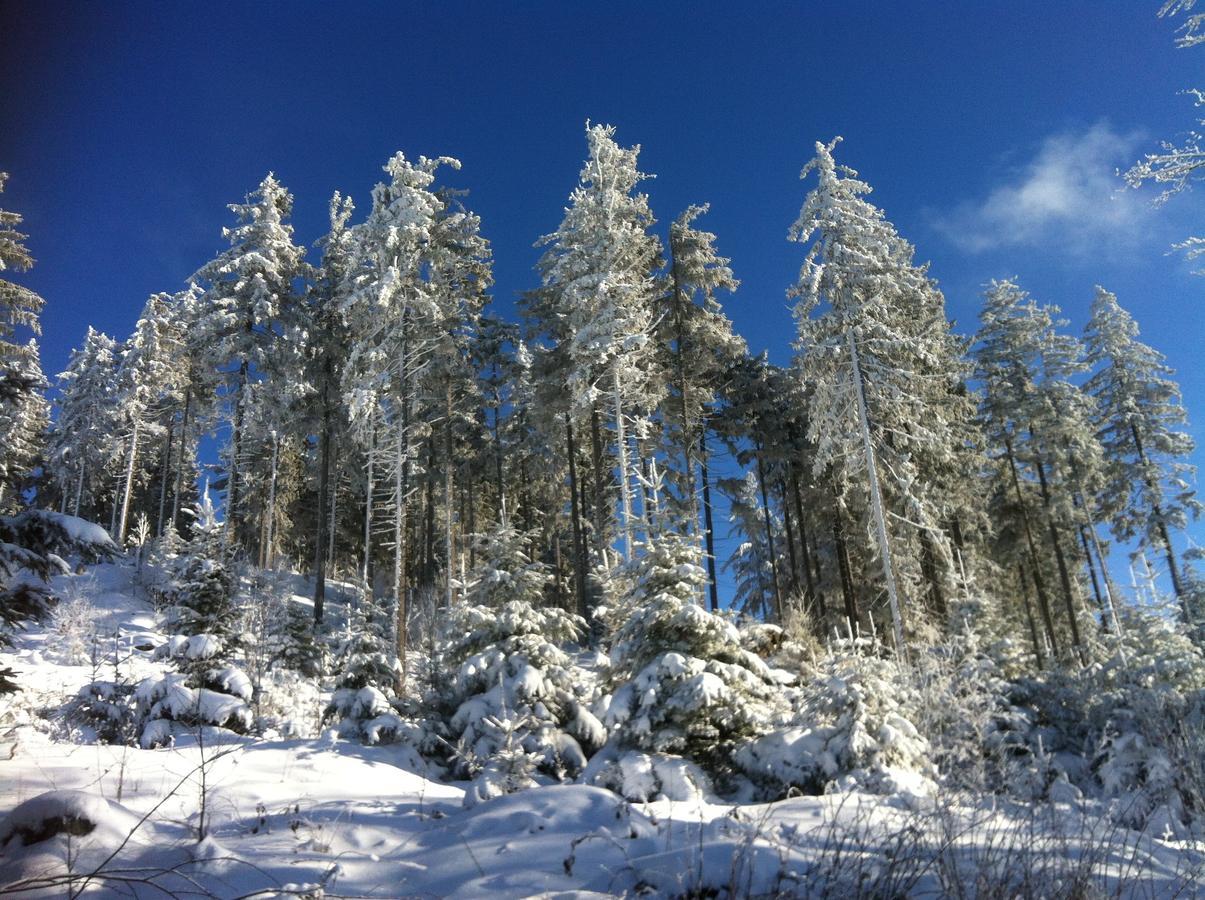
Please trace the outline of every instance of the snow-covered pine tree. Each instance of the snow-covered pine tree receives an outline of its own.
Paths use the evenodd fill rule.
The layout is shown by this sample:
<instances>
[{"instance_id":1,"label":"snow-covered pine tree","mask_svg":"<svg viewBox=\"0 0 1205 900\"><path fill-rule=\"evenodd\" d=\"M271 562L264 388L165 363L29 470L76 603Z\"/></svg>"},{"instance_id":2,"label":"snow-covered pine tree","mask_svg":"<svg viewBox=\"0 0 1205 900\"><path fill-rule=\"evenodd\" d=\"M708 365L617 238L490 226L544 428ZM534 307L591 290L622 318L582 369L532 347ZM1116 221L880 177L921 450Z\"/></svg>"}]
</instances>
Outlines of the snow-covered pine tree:
<instances>
[{"instance_id":1,"label":"snow-covered pine tree","mask_svg":"<svg viewBox=\"0 0 1205 900\"><path fill-rule=\"evenodd\" d=\"M177 671L143 680L135 691L141 723L140 742L144 748L170 744L178 730L215 725L241 733L252 727L252 714L248 704L252 695L251 679L234 663L242 639L234 597L236 585L231 569L231 551L206 489L195 517L192 537L185 551L176 558L170 584L163 597L169 639L155 651L157 657L170 660Z\"/></svg>"},{"instance_id":2,"label":"snow-covered pine tree","mask_svg":"<svg viewBox=\"0 0 1205 900\"><path fill-rule=\"evenodd\" d=\"M715 247L716 235L694 227L694 221L709 209L707 204L689 207L669 227L669 290L659 298L661 310L657 332L659 349L666 356L660 368L668 374L668 395L663 402L666 439L670 449L668 477L676 489L673 496L677 527L686 533L703 534L705 526L700 526L696 465L705 439L705 424L722 374L747 353L745 342L733 333L731 321L724 315L717 297L718 291L735 291L739 284L730 267L728 259L719 255Z\"/></svg>"},{"instance_id":3,"label":"snow-covered pine tree","mask_svg":"<svg viewBox=\"0 0 1205 900\"><path fill-rule=\"evenodd\" d=\"M786 710L780 683L764 661L742 646L739 632L731 622L702 608L701 593L706 580L697 545L689 538L665 530L644 546L642 554L618 571L623 595L609 615L615 626L608 675L613 692L605 704L602 718L610 732L609 745L614 751L593 767L595 781L623 788L623 751L683 756L704 767L708 773L722 781L732 773L732 754L739 742L758 735L780 723Z\"/></svg>"},{"instance_id":4,"label":"snow-covered pine tree","mask_svg":"<svg viewBox=\"0 0 1205 900\"><path fill-rule=\"evenodd\" d=\"M348 284L342 311L348 322L350 345L343 375L343 389L354 435L368 455L374 497L386 495L389 513L385 523L374 522L374 503L370 499L366 532L370 541L373 528L389 528L396 650L405 672L411 498L422 458L418 452L429 427L419 413L419 380L444 335L438 332L444 314L429 278L439 217L446 205L433 188L436 170L443 165L459 168L459 161L446 157L411 162L399 151L383 166L390 179L373 187L373 207L366 220L352 229L353 258L347 274Z\"/></svg>"},{"instance_id":5,"label":"snow-covered pine tree","mask_svg":"<svg viewBox=\"0 0 1205 900\"><path fill-rule=\"evenodd\" d=\"M196 306L188 342L201 368L223 373L213 396L229 426L229 440L225 449L226 523L231 542L241 546L257 533L258 522L250 523L244 504L246 470L254 463L264 467L264 458L248 459L252 449L245 439L248 416L248 384L273 375L280 389L304 389L296 375L305 335L302 305L293 283L309 274L304 259L305 249L293 243L293 227L288 221L294 198L270 172L244 203L229 205L238 222L222 231L231 246L200 269L193 278L206 289Z\"/></svg>"},{"instance_id":6,"label":"snow-covered pine tree","mask_svg":"<svg viewBox=\"0 0 1205 900\"><path fill-rule=\"evenodd\" d=\"M354 211L353 201L337 192L331 198L328 210L330 229L321 242L322 260L309 291L308 304L312 328L306 354L307 376L315 389L308 405L310 423L317 436L317 453L313 463L317 466L317 505L313 528L315 548L314 557L314 622L320 626L324 617L327 571L333 534L331 523L332 478L337 489L338 477L331 472L337 444L346 431L346 414L339 391L350 338L342 309L349 286L348 271L353 262L353 247L348 223Z\"/></svg>"},{"instance_id":7,"label":"snow-covered pine tree","mask_svg":"<svg viewBox=\"0 0 1205 900\"><path fill-rule=\"evenodd\" d=\"M648 416L664 394L664 380L656 371L654 303L662 288L656 273L661 263L661 243L649 231L655 222L646 196L635 189L648 176L636 168L640 147L623 148L614 140L614 127L587 124L588 155L558 231L541 238L537 245L549 247L538 264L543 284L527 311L558 346L573 406L580 415L609 415L618 463L615 474L620 504L619 532L624 536L624 556L631 557L637 522L633 491L640 463L628 441L648 439ZM605 556L601 503L596 503L595 541L599 558ZM600 448L593 454L596 469L602 465Z\"/></svg>"},{"instance_id":8,"label":"snow-covered pine tree","mask_svg":"<svg viewBox=\"0 0 1205 900\"><path fill-rule=\"evenodd\" d=\"M1089 567L1106 627L1115 627L1107 569L1096 531L1096 483L1102 467L1102 450L1093 429L1093 403L1070 380L1085 369L1079 342L1058 332L1057 308L1037 305L1014 281L991 281L985 292L975 353L975 374L983 389L979 416L988 442L998 450L993 491L1000 563L1019 573L1021 598L1030 618L1028 583L1032 582L1045 638L1034 643L1040 661L1045 643L1057 657L1068 642L1082 658L1085 651L1079 621L1082 604L1074 564L1082 559ZM1068 634L1063 633L1052 604L1057 589Z\"/></svg>"},{"instance_id":9,"label":"snow-covered pine tree","mask_svg":"<svg viewBox=\"0 0 1205 900\"><path fill-rule=\"evenodd\" d=\"M49 417L43 394L47 384L40 366L37 345L32 338L22 341L22 334L40 334L39 315L45 302L36 292L0 276L0 510L14 508L26 476L41 454ZM0 273L8 271L25 272L35 261L24 243L27 236L18 230L23 218L19 213L0 209ZM9 173L0 172L0 193L4 190Z\"/></svg>"},{"instance_id":10,"label":"snow-covered pine tree","mask_svg":"<svg viewBox=\"0 0 1205 900\"><path fill-rule=\"evenodd\" d=\"M509 790L505 775L515 763L512 754L519 748L535 768L557 777L576 776L605 739L604 729L588 708L594 698L590 673L578 667L563 647L582 638L586 625L579 617L546 603L553 576L549 567L527 555L527 536L507 522L478 537L478 563L471 572L464 603L454 606L443 628L439 663L450 678L439 699L446 714L446 729L456 748L450 763L454 772L481 780L475 789L481 800Z\"/></svg>"},{"instance_id":11,"label":"snow-covered pine tree","mask_svg":"<svg viewBox=\"0 0 1205 900\"><path fill-rule=\"evenodd\" d=\"M131 336L119 355L115 376L116 401L120 413L125 444L118 524L114 537L119 545L124 543L127 525L131 518L131 506L136 484L145 468L140 457L164 456L170 451L154 442L168 433L162 418L179 400L184 386L181 382L183 373L177 365L179 336L173 328L170 319L171 296L156 293L149 298Z\"/></svg>"},{"instance_id":12,"label":"snow-covered pine tree","mask_svg":"<svg viewBox=\"0 0 1205 900\"><path fill-rule=\"evenodd\" d=\"M1162 355L1138 339L1139 329L1132 317L1120 306L1115 295L1098 286L1085 334L1088 365L1094 370L1084 389L1095 401L1095 424L1104 447L1106 480L1101 496L1101 505L1110 517L1114 535L1121 541L1137 540L1140 546L1162 550L1185 623L1191 624L1182 573L1178 568L1171 532L1182 528L1201 511L1193 485L1196 470L1187 460L1194 450L1194 441L1185 429L1187 418L1173 372Z\"/></svg>"},{"instance_id":13,"label":"snow-covered pine tree","mask_svg":"<svg viewBox=\"0 0 1205 900\"><path fill-rule=\"evenodd\" d=\"M832 157L837 141L816 145L816 157L805 166L800 177L818 177L788 237L810 246L797 282L789 294L797 299L799 369L808 388L809 437L814 441L813 475L835 483L838 504L869 511L877 538L873 544L889 599L897 649L903 651L905 606L911 606L910 625L922 622L920 594L926 588L949 595L956 580L954 558L944 526L949 510L940 475L966 440L974 408L962 388L965 375L960 343L952 334L940 292L924 267L913 262L914 249L864 196L871 188Z\"/></svg>"}]
</instances>

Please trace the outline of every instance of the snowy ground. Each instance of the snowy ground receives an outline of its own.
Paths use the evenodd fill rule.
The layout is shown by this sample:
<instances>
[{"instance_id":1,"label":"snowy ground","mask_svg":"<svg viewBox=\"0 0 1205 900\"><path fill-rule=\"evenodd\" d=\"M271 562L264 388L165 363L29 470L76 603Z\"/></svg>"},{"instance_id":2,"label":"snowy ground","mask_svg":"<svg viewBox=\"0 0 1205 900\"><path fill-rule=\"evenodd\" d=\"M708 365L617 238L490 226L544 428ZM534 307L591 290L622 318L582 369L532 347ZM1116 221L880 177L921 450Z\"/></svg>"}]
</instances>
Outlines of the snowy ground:
<instances>
[{"instance_id":1,"label":"snowy ground","mask_svg":"<svg viewBox=\"0 0 1205 900\"><path fill-rule=\"evenodd\" d=\"M1075 802L1037 809L944 799L928 802L850 793L738 807L715 802L629 804L607 790L579 785L545 786L462 809L463 786L424 778L422 763L402 748L359 746L324 735L312 740L235 740L210 731L163 751L72 742L42 711L53 711L93 676L91 664L70 662L71 643L49 624L24 633L0 661L16 668L25 691L0 705L0 894L27 887L27 895L65 896L84 889L101 894L279 895L401 897L654 895L727 896L1205 896L1205 845L1170 841L1117 829L1093 805ZM148 648L160 641L150 606L132 596L129 568L103 566L55 585L65 598L86 595L100 611L99 627L130 652L127 678L157 670Z\"/></svg>"}]
</instances>

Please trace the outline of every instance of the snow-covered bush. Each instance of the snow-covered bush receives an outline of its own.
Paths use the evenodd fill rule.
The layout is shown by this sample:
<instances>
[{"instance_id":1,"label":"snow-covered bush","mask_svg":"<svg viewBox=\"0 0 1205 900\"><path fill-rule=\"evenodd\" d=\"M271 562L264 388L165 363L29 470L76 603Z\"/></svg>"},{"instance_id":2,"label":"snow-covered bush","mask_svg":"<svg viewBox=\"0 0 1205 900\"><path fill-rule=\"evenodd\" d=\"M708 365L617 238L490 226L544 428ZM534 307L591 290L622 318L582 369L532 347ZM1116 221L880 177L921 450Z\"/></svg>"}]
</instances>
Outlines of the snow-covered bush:
<instances>
[{"instance_id":1,"label":"snow-covered bush","mask_svg":"<svg viewBox=\"0 0 1205 900\"><path fill-rule=\"evenodd\" d=\"M76 517L39 509L28 509L11 516L0 516L0 647L8 643L12 632L44 618L50 613L55 601L45 583L52 575L70 573L70 559L88 564L113 559L119 552L107 533L100 527ZM0 667L0 695L18 690L13 669Z\"/></svg>"},{"instance_id":2,"label":"snow-covered bush","mask_svg":"<svg viewBox=\"0 0 1205 900\"><path fill-rule=\"evenodd\" d=\"M740 742L766 733L784 721L787 711L779 678L759 656L743 647L738 629L724 617L707 612L701 605L701 592L707 578L699 565L699 549L689 540L668 532L647 543L640 556L619 573L623 588L621 598L609 615L616 628L610 652L609 678L614 692L600 707L612 742L616 748L685 756L722 781L732 770L732 753Z\"/></svg>"},{"instance_id":3,"label":"snow-covered bush","mask_svg":"<svg viewBox=\"0 0 1205 900\"><path fill-rule=\"evenodd\" d=\"M911 721L918 699L911 680L896 660L884 657L876 640L860 638L834 643L827 656L818 661L818 669L797 693L791 724L742 743L735 753L736 766L770 796L780 796L792 788L808 793L821 793L833 788L844 789L854 784L865 790L914 793L928 790L927 780L936 774L929 743Z\"/></svg>"},{"instance_id":4,"label":"snow-covered bush","mask_svg":"<svg viewBox=\"0 0 1205 900\"><path fill-rule=\"evenodd\" d=\"M1029 744L1037 740L1054 759L1050 781L1061 776L1086 792L1111 799L1115 820L1129 826L1174 832L1205 814L1205 691L1205 656L1182 628L1157 613L1135 608L1118 609L1122 637L1106 636L1094 642L1090 664L1078 671L1056 670L1016 682L1011 692L1013 702L1027 711L1034 724Z\"/></svg>"},{"instance_id":5,"label":"snow-covered bush","mask_svg":"<svg viewBox=\"0 0 1205 900\"><path fill-rule=\"evenodd\" d=\"M522 536L510 525L500 525L481 540L481 560L469 579L466 603L451 609L443 628L439 662L450 678L436 700L444 711L447 736L456 749L450 761L455 774L470 778L487 769L523 770L522 756L533 761L538 769L555 777L576 776L606 737L602 726L588 708L593 698L591 673L577 666L563 647L581 639L586 625L578 616L542 603L551 576L546 566L527 557Z\"/></svg>"}]
</instances>

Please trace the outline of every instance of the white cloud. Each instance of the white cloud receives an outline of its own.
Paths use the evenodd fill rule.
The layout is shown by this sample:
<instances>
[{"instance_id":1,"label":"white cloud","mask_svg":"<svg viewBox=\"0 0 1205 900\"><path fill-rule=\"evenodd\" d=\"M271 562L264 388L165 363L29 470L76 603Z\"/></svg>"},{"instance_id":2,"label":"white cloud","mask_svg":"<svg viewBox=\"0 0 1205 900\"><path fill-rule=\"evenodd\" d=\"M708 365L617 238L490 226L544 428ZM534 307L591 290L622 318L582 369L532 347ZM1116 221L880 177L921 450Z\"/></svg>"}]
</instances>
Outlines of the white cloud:
<instances>
[{"instance_id":1,"label":"white cloud","mask_svg":"<svg viewBox=\"0 0 1205 900\"><path fill-rule=\"evenodd\" d=\"M1116 170L1127 167L1140 155L1143 142L1140 133L1122 134L1103 122L1078 133L1066 132L1043 139L1032 159L1012 172L1010 179L991 190L982 200L962 204L936 221L936 228L962 250L977 252L1008 247L1045 245L1076 253L1107 247L1115 250L1144 238L1152 211L1145 195L1124 188Z\"/></svg>"}]
</instances>

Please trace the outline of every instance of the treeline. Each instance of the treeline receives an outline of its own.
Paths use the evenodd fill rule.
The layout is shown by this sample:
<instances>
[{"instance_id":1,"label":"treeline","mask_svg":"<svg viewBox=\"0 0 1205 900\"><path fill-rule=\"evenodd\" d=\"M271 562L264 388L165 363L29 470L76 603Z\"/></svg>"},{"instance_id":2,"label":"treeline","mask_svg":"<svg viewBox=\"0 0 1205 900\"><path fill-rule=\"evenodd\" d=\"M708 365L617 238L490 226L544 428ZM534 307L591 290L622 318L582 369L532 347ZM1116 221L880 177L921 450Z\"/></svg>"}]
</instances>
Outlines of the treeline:
<instances>
[{"instance_id":1,"label":"treeline","mask_svg":"<svg viewBox=\"0 0 1205 900\"><path fill-rule=\"evenodd\" d=\"M875 629L903 646L967 627L1026 642L1037 663L1083 656L1088 629L1116 630L1121 594L1110 578L1109 542L1164 560L1184 624L1200 628L1205 597L1190 563L1177 557L1174 536L1198 510L1180 393L1161 355L1138 340L1138 328L1111 293L1099 287L1082 340L1066 333L1057 308L1037 302L1012 280L989 283L973 339L952 332L938 285L883 213L866 199L870 189L822 143L801 173L810 187L788 237L802 246L794 360L785 367L751 354L720 306L739 284L714 235L698 227L707 205L685 209L660 236L638 169L639 147L622 147L610 126L587 126L588 154L559 228L536 243L545 249L516 324L490 314L491 249L464 193L438 180L457 160L392 157L363 217L339 192L330 201L330 227L312 260L289 224L293 196L270 174L233 212L228 249L199 268L183 291L149 297L132 335L123 342L90 329L59 381L58 413L49 425L35 346L15 343L16 328L36 324L40 298L2 281L0 345L7 370L0 440L6 505L34 495L38 503L107 524L117 541L188 534L202 485L224 496L223 541L259 566L290 565L315 577L315 620L322 623L327 578L357 582L390 607L397 650L404 657L409 607L420 597L456 605L478 561L479 535L501 526L517 530L526 556L548 567L545 602L587 616L608 602L608 572L671 533L696 546L705 561L710 604L823 632ZM717 591L717 491L742 541L729 560L732 597ZM6 267L30 264L14 214L4 214ZM735 458L744 477L714 479L716 453ZM221 439L217 465L202 465L197 453L211 434Z\"/></svg>"}]
</instances>

